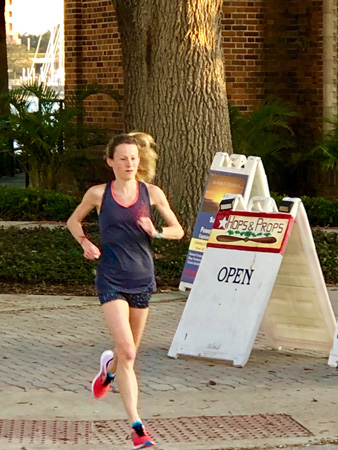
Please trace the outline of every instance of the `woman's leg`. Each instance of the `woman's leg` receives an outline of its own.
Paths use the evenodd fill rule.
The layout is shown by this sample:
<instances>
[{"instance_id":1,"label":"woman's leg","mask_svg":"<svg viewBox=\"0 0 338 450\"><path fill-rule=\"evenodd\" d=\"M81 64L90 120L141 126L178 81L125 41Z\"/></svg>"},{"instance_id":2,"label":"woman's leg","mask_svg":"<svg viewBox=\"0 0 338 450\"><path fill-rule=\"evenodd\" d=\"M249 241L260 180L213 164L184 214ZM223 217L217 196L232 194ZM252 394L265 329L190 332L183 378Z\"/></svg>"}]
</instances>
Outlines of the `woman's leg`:
<instances>
[{"instance_id":1,"label":"woman's leg","mask_svg":"<svg viewBox=\"0 0 338 450\"><path fill-rule=\"evenodd\" d=\"M130 324L133 337L135 345L136 353L138 349L141 341L142 336L145 326L148 314L148 308L141 308L143 309L135 308L130 308ZM137 400L138 400L138 387L135 393L134 393Z\"/></svg>"},{"instance_id":2,"label":"woman's leg","mask_svg":"<svg viewBox=\"0 0 338 450\"><path fill-rule=\"evenodd\" d=\"M146 323L149 309L147 308L130 308L130 325L133 336L136 349L136 351L138 350L141 340Z\"/></svg>"},{"instance_id":3,"label":"woman's leg","mask_svg":"<svg viewBox=\"0 0 338 450\"><path fill-rule=\"evenodd\" d=\"M104 304L103 309L104 315L110 331L115 341L116 351L118 355L118 362L116 372L116 377L122 399L129 419L132 424L140 420L137 409L138 386L134 370L134 363L136 355L136 345L130 321L136 322L135 329L136 336L139 345L140 337L140 330L142 335L147 314L147 309L144 309L143 312L136 314L137 320L134 317L135 313L131 312L127 301L118 299Z\"/></svg>"},{"instance_id":4,"label":"woman's leg","mask_svg":"<svg viewBox=\"0 0 338 450\"><path fill-rule=\"evenodd\" d=\"M134 340L136 351L138 350L141 340L146 323L148 315L148 308L130 308L129 313L130 314L129 319L130 325ZM114 348L114 358L109 367L109 371L111 374L115 374L117 366L118 358L118 352L117 348Z\"/></svg>"}]
</instances>

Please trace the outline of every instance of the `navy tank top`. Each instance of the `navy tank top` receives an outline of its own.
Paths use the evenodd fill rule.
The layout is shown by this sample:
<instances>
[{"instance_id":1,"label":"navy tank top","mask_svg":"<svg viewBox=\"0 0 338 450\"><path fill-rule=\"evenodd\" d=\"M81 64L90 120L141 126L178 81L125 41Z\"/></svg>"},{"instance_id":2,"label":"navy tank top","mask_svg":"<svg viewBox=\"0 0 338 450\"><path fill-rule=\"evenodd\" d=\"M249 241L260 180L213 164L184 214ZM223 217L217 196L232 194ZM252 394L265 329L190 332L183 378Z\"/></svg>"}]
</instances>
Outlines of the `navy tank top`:
<instances>
[{"instance_id":1,"label":"navy tank top","mask_svg":"<svg viewBox=\"0 0 338 450\"><path fill-rule=\"evenodd\" d=\"M151 238L136 222L141 217L151 217L150 201L147 187L143 182L138 182L138 194L135 202L127 207L120 204L113 197L112 182L107 184L103 197L99 218L100 236L102 249L97 268L96 285L98 294L108 293L112 288L121 292L128 293L154 292L155 286L154 266L151 251Z\"/></svg>"}]
</instances>

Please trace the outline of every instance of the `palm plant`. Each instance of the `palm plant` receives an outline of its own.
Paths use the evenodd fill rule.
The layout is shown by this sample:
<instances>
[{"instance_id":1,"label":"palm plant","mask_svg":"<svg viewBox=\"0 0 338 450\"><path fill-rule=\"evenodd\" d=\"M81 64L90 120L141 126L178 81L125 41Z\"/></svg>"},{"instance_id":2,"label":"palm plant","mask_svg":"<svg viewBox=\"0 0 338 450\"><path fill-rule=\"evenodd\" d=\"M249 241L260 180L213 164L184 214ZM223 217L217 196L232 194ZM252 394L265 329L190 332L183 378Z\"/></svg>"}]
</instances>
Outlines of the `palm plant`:
<instances>
[{"instance_id":1,"label":"palm plant","mask_svg":"<svg viewBox=\"0 0 338 450\"><path fill-rule=\"evenodd\" d=\"M331 126L329 130L324 133L322 141L319 145L315 147L313 151L313 155L320 161L322 168L329 170L331 169L336 170L338 169L338 118L335 118L327 121Z\"/></svg>"},{"instance_id":2,"label":"palm plant","mask_svg":"<svg viewBox=\"0 0 338 450\"><path fill-rule=\"evenodd\" d=\"M274 174L280 171L281 164L285 165L285 154L290 152L295 145L294 135L290 123L292 118L297 116L296 110L290 103L280 100L266 100L254 111L249 115L243 115L237 107L233 105L229 104L229 110L233 147L235 153L256 156L261 158L267 173Z\"/></svg>"},{"instance_id":3,"label":"palm plant","mask_svg":"<svg viewBox=\"0 0 338 450\"><path fill-rule=\"evenodd\" d=\"M11 139L17 143L18 149L16 153L20 155L20 159L23 170L29 173L31 184L35 187L41 187L49 189L57 189L64 174L75 161L84 156L84 149L100 143L105 143L105 131L96 127L83 126L81 118L83 113L82 103L88 96L103 92L117 99L116 93L102 88L97 85L88 85L80 92L70 97L64 102L56 91L50 87L36 83L29 83L12 90L6 95L6 99L10 106L11 111L7 119L0 120L0 141L2 137L4 143ZM38 101L38 109L32 112L32 103Z\"/></svg>"}]
</instances>

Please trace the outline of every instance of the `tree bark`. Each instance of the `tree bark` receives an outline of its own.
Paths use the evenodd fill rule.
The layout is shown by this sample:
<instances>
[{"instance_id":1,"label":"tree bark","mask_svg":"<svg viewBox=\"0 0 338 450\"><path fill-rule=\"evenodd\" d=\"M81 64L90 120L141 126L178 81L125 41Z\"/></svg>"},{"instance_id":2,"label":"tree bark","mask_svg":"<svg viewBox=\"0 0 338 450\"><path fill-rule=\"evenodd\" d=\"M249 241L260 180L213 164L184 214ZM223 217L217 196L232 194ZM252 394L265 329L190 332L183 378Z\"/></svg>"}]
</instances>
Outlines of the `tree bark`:
<instances>
[{"instance_id":1,"label":"tree bark","mask_svg":"<svg viewBox=\"0 0 338 450\"><path fill-rule=\"evenodd\" d=\"M0 0L0 94L8 92L8 66L7 57L6 34L5 11L5 0ZM0 115L6 115L8 112L8 105L4 98L0 98Z\"/></svg>"},{"instance_id":2,"label":"tree bark","mask_svg":"<svg viewBox=\"0 0 338 450\"><path fill-rule=\"evenodd\" d=\"M190 231L195 222L208 172L215 152L223 151L232 152L224 69L220 41L220 28L221 0L112 0L116 10L122 44L125 94L124 98L125 131L139 130L151 133L157 142L159 155L157 183L163 188L185 228Z\"/></svg>"}]
</instances>

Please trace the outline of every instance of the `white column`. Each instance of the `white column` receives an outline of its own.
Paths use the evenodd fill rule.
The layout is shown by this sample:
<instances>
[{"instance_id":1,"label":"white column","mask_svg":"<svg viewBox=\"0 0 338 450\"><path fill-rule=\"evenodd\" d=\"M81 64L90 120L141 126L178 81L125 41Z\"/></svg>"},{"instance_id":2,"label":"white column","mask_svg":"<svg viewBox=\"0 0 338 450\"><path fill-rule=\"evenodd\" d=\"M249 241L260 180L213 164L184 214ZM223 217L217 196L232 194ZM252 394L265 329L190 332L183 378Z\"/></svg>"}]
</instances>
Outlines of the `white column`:
<instances>
[{"instance_id":1,"label":"white column","mask_svg":"<svg viewBox=\"0 0 338 450\"><path fill-rule=\"evenodd\" d=\"M337 0L323 0L323 107L324 131L329 129L330 125L324 120L337 117Z\"/></svg>"}]
</instances>

